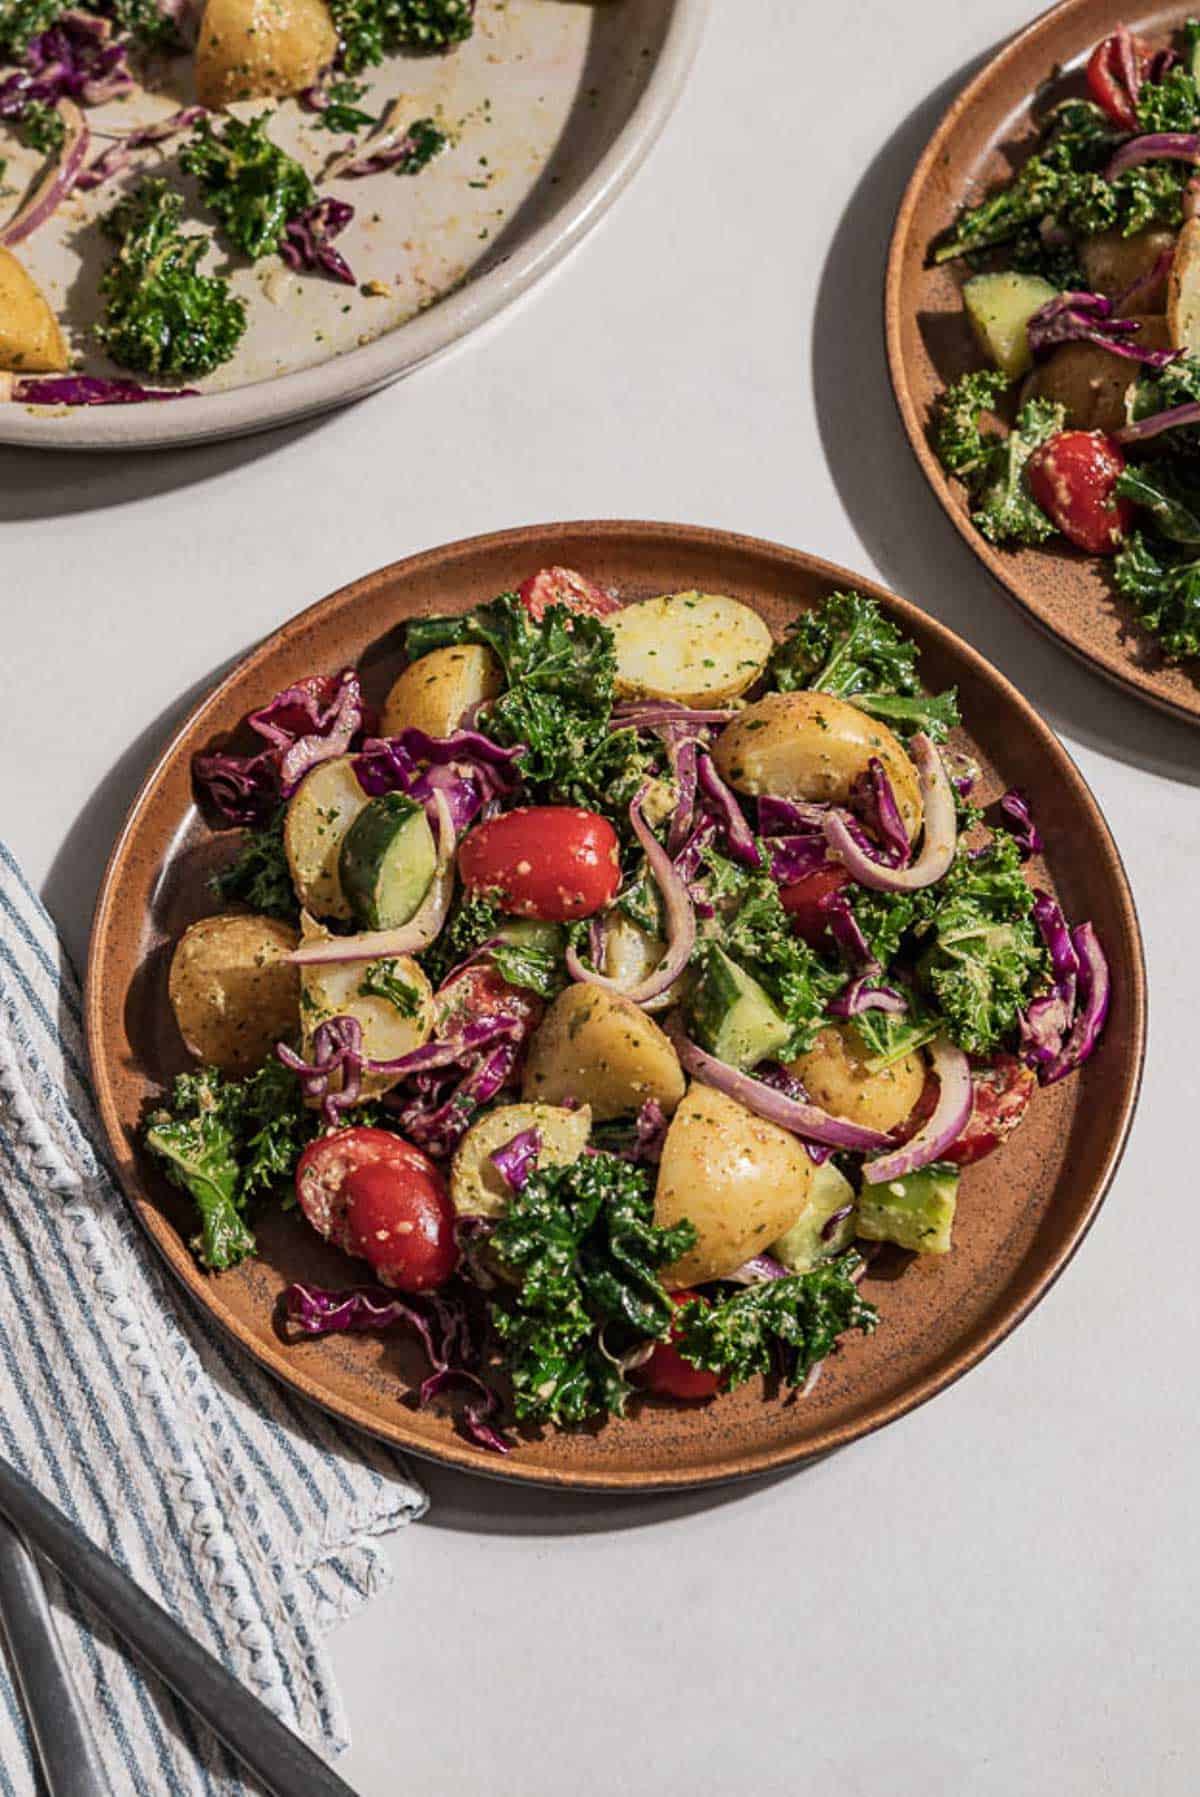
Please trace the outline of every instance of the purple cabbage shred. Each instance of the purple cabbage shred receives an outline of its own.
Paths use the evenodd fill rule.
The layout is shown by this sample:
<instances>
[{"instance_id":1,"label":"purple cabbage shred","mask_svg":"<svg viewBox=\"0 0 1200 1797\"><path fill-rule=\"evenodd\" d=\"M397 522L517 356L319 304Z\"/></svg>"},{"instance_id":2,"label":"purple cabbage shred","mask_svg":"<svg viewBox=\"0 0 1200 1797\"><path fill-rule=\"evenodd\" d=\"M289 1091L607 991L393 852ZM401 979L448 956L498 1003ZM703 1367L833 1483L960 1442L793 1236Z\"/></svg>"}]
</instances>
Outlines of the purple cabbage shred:
<instances>
[{"instance_id":1,"label":"purple cabbage shred","mask_svg":"<svg viewBox=\"0 0 1200 1797\"><path fill-rule=\"evenodd\" d=\"M354 217L354 206L331 196L325 196L290 219L285 228L279 251L282 258L293 270L302 271L306 269L325 272L344 284L356 285L356 277L342 254L333 246L333 239L342 233Z\"/></svg>"}]
</instances>

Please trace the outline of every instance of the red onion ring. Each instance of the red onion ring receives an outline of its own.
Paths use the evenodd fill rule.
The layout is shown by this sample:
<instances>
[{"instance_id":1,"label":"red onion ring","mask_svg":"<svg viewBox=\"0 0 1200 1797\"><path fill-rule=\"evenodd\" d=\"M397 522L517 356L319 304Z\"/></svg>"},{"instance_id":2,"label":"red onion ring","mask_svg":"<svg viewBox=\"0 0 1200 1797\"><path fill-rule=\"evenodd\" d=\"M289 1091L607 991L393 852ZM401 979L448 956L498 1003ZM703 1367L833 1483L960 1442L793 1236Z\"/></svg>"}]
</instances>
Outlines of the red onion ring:
<instances>
[{"instance_id":1,"label":"red onion ring","mask_svg":"<svg viewBox=\"0 0 1200 1797\"><path fill-rule=\"evenodd\" d=\"M748 1110L798 1136L853 1152L868 1153L890 1145L889 1136L835 1117L813 1105L796 1100L712 1056L687 1037L677 1019L667 1027L685 1071L740 1103Z\"/></svg>"},{"instance_id":2,"label":"red onion ring","mask_svg":"<svg viewBox=\"0 0 1200 1797\"><path fill-rule=\"evenodd\" d=\"M453 892L456 838L449 806L444 793L438 787L432 795L438 822L437 861L429 889L420 907L408 922L392 930L383 930L305 943L285 958L294 965L330 965L416 954L429 945L438 935L446 920Z\"/></svg>"},{"instance_id":3,"label":"red onion ring","mask_svg":"<svg viewBox=\"0 0 1200 1797\"><path fill-rule=\"evenodd\" d=\"M915 891L934 884L944 876L953 861L957 839L957 824L953 790L936 747L924 733L914 734L908 752L918 771L924 811L924 832L922 848L916 860L906 868L889 867L874 859L858 844L844 819L834 811L826 816L822 825L833 856L842 862L859 884L878 891Z\"/></svg>"},{"instance_id":4,"label":"red onion ring","mask_svg":"<svg viewBox=\"0 0 1200 1797\"><path fill-rule=\"evenodd\" d=\"M1146 441L1175 428L1200 423L1200 401L1190 401L1119 428L1113 434L1115 440L1123 444L1133 444Z\"/></svg>"},{"instance_id":5,"label":"red onion ring","mask_svg":"<svg viewBox=\"0 0 1200 1797\"><path fill-rule=\"evenodd\" d=\"M81 113L71 100L62 99L56 108L66 127L64 141L55 161L45 172L27 199L0 231L0 247L9 248L25 239L52 217L59 205L69 197L79 178L90 142L90 133Z\"/></svg>"},{"instance_id":6,"label":"red onion ring","mask_svg":"<svg viewBox=\"0 0 1200 1797\"><path fill-rule=\"evenodd\" d=\"M1175 132L1145 134L1132 138L1116 151L1104 171L1104 179L1111 182L1121 172L1152 160L1170 160L1200 163L1200 134Z\"/></svg>"},{"instance_id":7,"label":"red onion ring","mask_svg":"<svg viewBox=\"0 0 1200 1797\"><path fill-rule=\"evenodd\" d=\"M973 1103L973 1090L967 1056L946 1037L940 1035L929 1045L929 1052L933 1070L939 1081L939 1095L933 1112L923 1127L898 1149L863 1163L863 1180L870 1185L901 1178L937 1160L958 1137L970 1117Z\"/></svg>"},{"instance_id":8,"label":"red onion ring","mask_svg":"<svg viewBox=\"0 0 1200 1797\"><path fill-rule=\"evenodd\" d=\"M695 914L688 889L667 852L658 841L641 815L641 805L652 784L646 780L630 803L629 814L631 825L645 853L650 870L662 896L667 934L667 952L659 966L632 987L625 987L619 982L587 967L572 945L568 947L565 958L568 971L573 979L619 994L637 1004L644 1004L666 992L688 964L696 939Z\"/></svg>"}]
</instances>

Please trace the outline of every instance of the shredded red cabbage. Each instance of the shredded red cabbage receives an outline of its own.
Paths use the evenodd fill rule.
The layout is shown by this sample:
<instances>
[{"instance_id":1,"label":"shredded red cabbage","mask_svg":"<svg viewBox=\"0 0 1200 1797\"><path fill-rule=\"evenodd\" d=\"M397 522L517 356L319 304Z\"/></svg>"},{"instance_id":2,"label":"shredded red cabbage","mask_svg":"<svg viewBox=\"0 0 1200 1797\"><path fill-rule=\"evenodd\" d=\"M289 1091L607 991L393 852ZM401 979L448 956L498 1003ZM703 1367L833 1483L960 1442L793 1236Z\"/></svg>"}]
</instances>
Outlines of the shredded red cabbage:
<instances>
[{"instance_id":1,"label":"shredded red cabbage","mask_svg":"<svg viewBox=\"0 0 1200 1797\"><path fill-rule=\"evenodd\" d=\"M1053 1084L1086 1061L1095 1050L1110 1005L1111 983L1108 963L1090 921L1070 929L1057 902L1047 892L1036 892L1033 913L1050 955L1054 982L1050 992L1032 1001L1020 1019L1023 1056L1027 1064L1036 1068L1041 1084Z\"/></svg>"},{"instance_id":2,"label":"shredded red cabbage","mask_svg":"<svg viewBox=\"0 0 1200 1797\"><path fill-rule=\"evenodd\" d=\"M354 206L331 196L325 196L288 220L279 248L280 257L295 271L310 269L325 272L344 284L356 285L356 277L344 257L333 245L332 240L343 232L354 217Z\"/></svg>"},{"instance_id":3,"label":"shredded red cabbage","mask_svg":"<svg viewBox=\"0 0 1200 1797\"><path fill-rule=\"evenodd\" d=\"M31 101L52 107L65 97L92 108L112 99L133 87L133 77L128 65L126 44L112 42L112 25L109 20L74 11L63 13L51 27L29 41L22 66L0 83L0 118L19 119Z\"/></svg>"},{"instance_id":4,"label":"shredded red cabbage","mask_svg":"<svg viewBox=\"0 0 1200 1797\"><path fill-rule=\"evenodd\" d=\"M99 406L151 402L200 396L197 389L181 388L167 390L146 388L135 380L76 375L62 376L29 376L14 380L11 397L14 402L35 405Z\"/></svg>"},{"instance_id":5,"label":"shredded red cabbage","mask_svg":"<svg viewBox=\"0 0 1200 1797\"><path fill-rule=\"evenodd\" d=\"M1184 352L1177 349L1150 349L1141 347L1136 340L1141 329L1140 320L1115 316L1114 300L1096 293L1066 291L1049 301L1032 316L1027 327L1028 346L1036 356L1056 346L1073 341L1088 341L1113 353L1156 369L1165 367Z\"/></svg>"},{"instance_id":6,"label":"shredded red cabbage","mask_svg":"<svg viewBox=\"0 0 1200 1797\"><path fill-rule=\"evenodd\" d=\"M999 800L999 806L1006 819L1006 825L1024 856L1032 856L1041 852L1044 846L1044 840L1033 818L1028 795L1021 788L1010 788Z\"/></svg>"},{"instance_id":7,"label":"shredded red cabbage","mask_svg":"<svg viewBox=\"0 0 1200 1797\"><path fill-rule=\"evenodd\" d=\"M724 838L728 851L732 858L756 869L762 867L762 858L749 825L734 794L720 777L710 756L702 751L697 758L697 768L699 789Z\"/></svg>"},{"instance_id":8,"label":"shredded red cabbage","mask_svg":"<svg viewBox=\"0 0 1200 1797\"><path fill-rule=\"evenodd\" d=\"M789 885L806 877L829 862L826 839L823 834L810 832L802 835L778 836L767 839L766 845L770 855L770 870L772 877L778 884Z\"/></svg>"},{"instance_id":9,"label":"shredded red cabbage","mask_svg":"<svg viewBox=\"0 0 1200 1797\"><path fill-rule=\"evenodd\" d=\"M759 834L768 837L822 829L831 807L826 803L792 800L765 793L757 798L757 813Z\"/></svg>"},{"instance_id":10,"label":"shredded red cabbage","mask_svg":"<svg viewBox=\"0 0 1200 1797\"><path fill-rule=\"evenodd\" d=\"M888 774L878 757L870 757L866 771L855 784L851 796L851 801L882 849L881 854L873 846L871 853L891 866L902 867L907 865L911 857L911 845Z\"/></svg>"},{"instance_id":11,"label":"shredded red cabbage","mask_svg":"<svg viewBox=\"0 0 1200 1797\"><path fill-rule=\"evenodd\" d=\"M539 1129L532 1128L519 1133L503 1146L490 1154L489 1158L512 1191L522 1190L535 1166L542 1147L542 1137Z\"/></svg>"},{"instance_id":12,"label":"shredded red cabbage","mask_svg":"<svg viewBox=\"0 0 1200 1797\"><path fill-rule=\"evenodd\" d=\"M447 802L458 835L491 803L514 793L518 782L517 764L525 752L523 744L506 749L478 731L461 729L442 739L410 726L393 738L368 738L355 760L355 772L364 790L373 797L398 789L432 810L435 790L441 789Z\"/></svg>"},{"instance_id":13,"label":"shredded red cabbage","mask_svg":"<svg viewBox=\"0 0 1200 1797\"><path fill-rule=\"evenodd\" d=\"M228 824L258 823L293 792L305 774L320 762L345 754L369 720L356 671L346 668L339 676L313 675L284 690L247 719L248 726L271 746L251 756L222 751L193 757L193 779L200 792Z\"/></svg>"},{"instance_id":14,"label":"shredded red cabbage","mask_svg":"<svg viewBox=\"0 0 1200 1797\"><path fill-rule=\"evenodd\" d=\"M130 132L103 152L80 174L76 185L80 191L88 191L99 186L128 167L139 151L165 142L193 127L209 115L208 109L197 104L180 110L160 122Z\"/></svg>"}]
</instances>

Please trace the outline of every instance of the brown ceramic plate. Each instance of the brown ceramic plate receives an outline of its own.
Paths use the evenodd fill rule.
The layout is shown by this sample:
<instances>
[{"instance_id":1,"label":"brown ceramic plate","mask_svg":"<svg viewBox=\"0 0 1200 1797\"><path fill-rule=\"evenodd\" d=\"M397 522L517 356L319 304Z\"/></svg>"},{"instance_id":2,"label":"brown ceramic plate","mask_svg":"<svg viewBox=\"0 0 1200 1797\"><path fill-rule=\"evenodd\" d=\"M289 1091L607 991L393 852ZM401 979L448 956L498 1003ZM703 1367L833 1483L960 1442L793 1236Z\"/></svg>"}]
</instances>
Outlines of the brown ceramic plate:
<instances>
[{"instance_id":1,"label":"brown ceramic plate","mask_svg":"<svg viewBox=\"0 0 1200 1797\"><path fill-rule=\"evenodd\" d=\"M999 550L986 541L969 520L962 485L946 476L931 448L928 433L933 402L952 380L983 363L960 301L960 275L953 266L926 267L929 245L954 219L963 203L1005 178L1034 137L1029 103L1058 66L1066 70L1060 92L1079 91L1078 70L1096 43L1123 23L1156 44L1165 43L1188 14L1180 5L1131 13L1119 0L1064 0L1011 41L970 83L950 109L920 159L899 209L888 260L885 307L888 356L895 394L913 449L940 503L970 547L1036 623L1091 666L1146 701L1200 723L1200 663L1167 664L1126 599L1114 591L1099 561L1069 548Z\"/></svg>"},{"instance_id":2,"label":"brown ceramic plate","mask_svg":"<svg viewBox=\"0 0 1200 1797\"><path fill-rule=\"evenodd\" d=\"M344 1419L407 1449L481 1472L559 1487L637 1490L695 1485L774 1468L835 1448L893 1419L947 1386L997 1344L1045 1293L1080 1243L1114 1174L1135 1106L1144 1051L1144 973L1137 917L1117 850L1090 792L1057 740L1017 691L966 644L913 606L838 567L769 543L689 527L613 522L532 527L457 543L372 574L301 613L259 646L197 707L150 773L115 846L98 903L89 959L87 1025L97 1095L115 1163L138 1215L170 1266L206 1310L282 1380ZM550 562L577 567L631 599L686 588L725 592L752 604L779 633L798 610L851 583L875 595L922 646L924 675L933 687L956 684L970 729L963 743L983 762L986 800L1015 783L1027 789L1050 846L1050 864L1032 872L1056 887L1069 915L1093 919L1112 961L1115 999L1102 1047L1081 1073L1040 1095L1011 1143L964 1175L954 1253L943 1261L915 1262L867 1284L883 1320L876 1336L838 1351L810 1398L768 1397L758 1382L710 1405L692 1409L648 1402L592 1433L529 1435L506 1460L475 1449L456 1433L452 1417L416 1411L409 1396L420 1358L403 1334L286 1342L278 1327L279 1294L295 1278L336 1285L352 1282L351 1268L294 1215L266 1207L257 1223L259 1256L219 1278L201 1273L188 1250L189 1206L136 1145L143 1104L186 1062L165 991L169 946L188 921L213 908L205 878L232 853L232 838L208 833L192 801L189 759L277 690L307 673L357 663L369 697L379 699L402 662L401 625L413 614L466 610Z\"/></svg>"}]
</instances>

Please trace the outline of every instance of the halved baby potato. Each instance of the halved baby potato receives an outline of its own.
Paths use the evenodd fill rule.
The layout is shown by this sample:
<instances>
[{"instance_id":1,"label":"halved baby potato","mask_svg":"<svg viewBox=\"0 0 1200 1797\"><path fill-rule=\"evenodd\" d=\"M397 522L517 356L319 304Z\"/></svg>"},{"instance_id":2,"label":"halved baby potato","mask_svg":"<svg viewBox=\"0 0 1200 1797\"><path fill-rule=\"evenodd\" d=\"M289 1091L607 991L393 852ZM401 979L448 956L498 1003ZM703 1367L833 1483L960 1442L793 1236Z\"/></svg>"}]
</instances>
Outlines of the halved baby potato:
<instances>
[{"instance_id":1,"label":"halved baby potato","mask_svg":"<svg viewBox=\"0 0 1200 1797\"><path fill-rule=\"evenodd\" d=\"M195 52L195 74L198 99L203 106L222 109L232 102L295 94L313 84L322 68L332 63L337 51L337 34L324 0L207 0Z\"/></svg>"},{"instance_id":2,"label":"halved baby potato","mask_svg":"<svg viewBox=\"0 0 1200 1797\"><path fill-rule=\"evenodd\" d=\"M697 1230L697 1244L663 1272L664 1283L673 1290L728 1275L793 1227L807 1206L813 1179L814 1165L797 1137L758 1116L718 1090L693 1081L675 1113L664 1142L655 1195L655 1224L668 1228L687 1218Z\"/></svg>"},{"instance_id":3,"label":"halved baby potato","mask_svg":"<svg viewBox=\"0 0 1200 1797\"><path fill-rule=\"evenodd\" d=\"M1166 312L1170 346L1191 353L1200 352L1200 218L1186 220L1179 234L1167 284Z\"/></svg>"},{"instance_id":4,"label":"halved baby potato","mask_svg":"<svg viewBox=\"0 0 1200 1797\"><path fill-rule=\"evenodd\" d=\"M606 620L613 631L617 663L615 690L624 699L662 698L694 707L714 706L741 695L761 675L774 643L769 629L761 617L748 606L725 596L688 591L626 606Z\"/></svg>"},{"instance_id":5,"label":"halved baby potato","mask_svg":"<svg viewBox=\"0 0 1200 1797\"><path fill-rule=\"evenodd\" d=\"M1175 231L1162 227L1151 227L1127 237L1117 230L1103 232L1081 239L1079 253L1089 289L1110 298L1119 298L1137 283L1149 280L1164 254L1175 242ZM1144 288L1135 296L1138 312L1155 314L1164 310L1166 295L1165 275L1152 286Z\"/></svg>"},{"instance_id":6,"label":"halved baby potato","mask_svg":"<svg viewBox=\"0 0 1200 1797\"><path fill-rule=\"evenodd\" d=\"M889 1066L872 1073L866 1065L870 1054L851 1024L833 1024L821 1029L811 1049L789 1064L789 1069L802 1083L815 1103L835 1116L886 1133L906 1120L921 1096L925 1081L925 1056L919 1051L911 1052Z\"/></svg>"},{"instance_id":7,"label":"halved baby potato","mask_svg":"<svg viewBox=\"0 0 1200 1797\"><path fill-rule=\"evenodd\" d=\"M393 736L409 726L436 737L448 736L461 725L464 715L475 706L498 695L503 689L503 673L496 655L484 645L462 644L434 650L409 665L399 676L388 693L381 719L382 735Z\"/></svg>"},{"instance_id":8,"label":"halved baby potato","mask_svg":"<svg viewBox=\"0 0 1200 1797\"><path fill-rule=\"evenodd\" d=\"M1061 345L1034 372L1025 388L1026 395L1039 397L1064 405L1067 428L1113 432L1127 423L1127 395L1138 374L1137 364L1094 343L1078 342ZM1137 315L1140 328L1136 341L1140 346L1158 350L1170 347L1167 319L1160 315Z\"/></svg>"},{"instance_id":9,"label":"halved baby potato","mask_svg":"<svg viewBox=\"0 0 1200 1797\"><path fill-rule=\"evenodd\" d=\"M580 983L567 987L552 1004L530 1043L523 1080L522 1099L555 1104L571 1099L589 1107L598 1122L636 1113L647 1100L657 1100L668 1115L676 1108L684 1090L684 1077L676 1051L665 1033L635 1003L589 984Z\"/></svg>"},{"instance_id":10,"label":"halved baby potato","mask_svg":"<svg viewBox=\"0 0 1200 1797\"><path fill-rule=\"evenodd\" d=\"M66 371L69 365L68 351L56 318L42 292L24 267L10 251L0 248L0 370L20 374Z\"/></svg>"},{"instance_id":11,"label":"halved baby potato","mask_svg":"<svg viewBox=\"0 0 1200 1797\"><path fill-rule=\"evenodd\" d=\"M300 970L299 1010L306 1057L320 1024L336 1016L350 1016L360 1023L364 1056L372 1060L391 1061L422 1047L434 1031L434 994L427 976L416 961L405 955L385 960L382 967L412 996L402 1005L365 989L373 962L362 961L304 965ZM361 1088L365 1096L378 1095L397 1083L399 1076L366 1073ZM306 913L302 915L302 940L329 939L329 934Z\"/></svg>"},{"instance_id":12,"label":"halved baby potato","mask_svg":"<svg viewBox=\"0 0 1200 1797\"><path fill-rule=\"evenodd\" d=\"M295 1036L300 996L300 973L285 958L299 943L296 930L282 921L248 914L219 914L191 924L175 948L169 974L169 998L187 1049L202 1062L234 1074L256 1069L271 1052L278 1040Z\"/></svg>"},{"instance_id":13,"label":"halved baby potato","mask_svg":"<svg viewBox=\"0 0 1200 1797\"><path fill-rule=\"evenodd\" d=\"M819 692L770 693L745 709L722 731L713 754L720 774L737 791L751 795L770 794L787 798L844 803L873 756L879 759L890 780L910 839L918 832L923 813L918 776L900 741L885 725L844 700Z\"/></svg>"},{"instance_id":14,"label":"halved baby potato","mask_svg":"<svg viewBox=\"0 0 1200 1797\"><path fill-rule=\"evenodd\" d=\"M358 781L350 755L320 763L305 777L289 802L284 825L284 846L296 893L303 907L317 917L350 921L354 914L342 888L339 869L340 850L349 829L369 800Z\"/></svg>"},{"instance_id":15,"label":"halved baby potato","mask_svg":"<svg viewBox=\"0 0 1200 1797\"><path fill-rule=\"evenodd\" d=\"M450 1174L450 1194L458 1214L493 1217L503 1214L512 1190L491 1160L490 1156L526 1130L536 1129L540 1136L539 1164L568 1166L578 1160L588 1142L592 1118L588 1106L569 1109L548 1104L524 1102L502 1106L486 1115L466 1132L455 1154Z\"/></svg>"}]
</instances>

